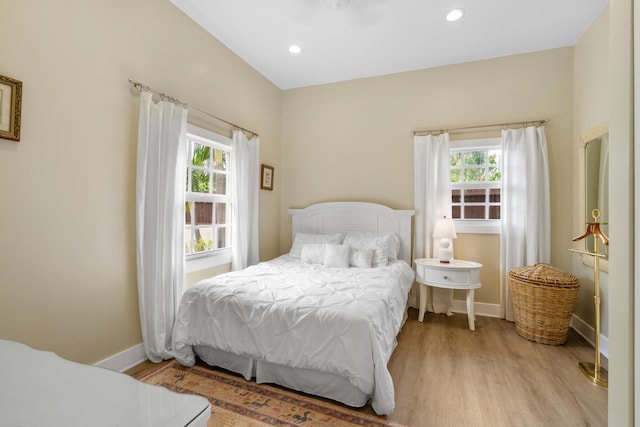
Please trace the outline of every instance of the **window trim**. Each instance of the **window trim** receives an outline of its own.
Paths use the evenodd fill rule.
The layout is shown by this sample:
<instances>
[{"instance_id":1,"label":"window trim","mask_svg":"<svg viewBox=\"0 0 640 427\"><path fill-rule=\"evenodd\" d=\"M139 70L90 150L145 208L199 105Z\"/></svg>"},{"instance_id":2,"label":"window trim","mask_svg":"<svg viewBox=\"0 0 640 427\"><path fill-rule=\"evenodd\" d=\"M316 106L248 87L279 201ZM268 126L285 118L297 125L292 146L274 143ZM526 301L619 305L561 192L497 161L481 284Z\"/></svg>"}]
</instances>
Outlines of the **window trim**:
<instances>
[{"instance_id":1,"label":"window trim","mask_svg":"<svg viewBox=\"0 0 640 427\"><path fill-rule=\"evenodd\" d=\"M457 232L465 234L501 234L501 219L453 219ZM500 137L492 137L488 138L481 138L450 141L450 152L459 151L465 151L471 149L493 149L502 145ZM489 182L478 185L485 188L496 187ZM499 187L502 188L502 183Z\"/></svg>"},{"instance_id":2,"label":"window trim","mask_svg":"<svg viewBox=\"0 0 640 427\"><path fill-rule=\"evenodd\" d=\"M185 254L185 273L190 273L231 263L232 247L216 249L202 253ZM230 151L230 155L233 155L232 144L232 139L188 123L186 133L189 138L204 142L208 145ZM228 182L232 178L228 174ZM230 204L231 195L228 195ZM194 198L198 198L197 194Z\"/></svg>"}]
</instances>

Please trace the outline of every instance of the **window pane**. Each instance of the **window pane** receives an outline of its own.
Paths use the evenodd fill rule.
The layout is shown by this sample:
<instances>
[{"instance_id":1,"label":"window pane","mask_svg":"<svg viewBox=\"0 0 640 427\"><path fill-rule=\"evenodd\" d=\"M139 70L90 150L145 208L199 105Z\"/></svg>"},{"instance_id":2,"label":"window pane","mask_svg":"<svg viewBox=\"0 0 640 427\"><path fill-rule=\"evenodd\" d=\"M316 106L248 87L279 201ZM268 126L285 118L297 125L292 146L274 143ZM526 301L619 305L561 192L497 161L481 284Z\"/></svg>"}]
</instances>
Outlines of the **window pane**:
<instances>
[{"instance_id":1,"label":"window pane","mask_svg":"<svg viewBox=\"0 0 640 427\"><path fill-rule=\"evenodd\" d=\"M191 161L193 165L198 166L209 168L210 166L211 147L197 143L198 142L193 142L194 146L193 155Z\"/></svg>"},{"instance_id":2,"label":"window pane","mask_svg":"<svg viewBox=\"0 0 640 427\"><path fill-rule=\"evenodd\" d=\"M223 171L227 169L227 153L221 150L215 148L214 153L214 169L219 170L223 170Z\"/></svg>"},{"instance_id":3,"label":"window pane","mask_svg":"<svg viewBox=\"0 0 640 427\"><path fill-rule=\"evenodd\" d=\"M215 215L216 220L215 224L226 224L226 212L227 204L225 203L217 203L216 206L216 217Z\"/></svg>"},{"instance_id":4,"label":"window pane","mask_svg":"<svg viewBox=\"0 0 640 427\"><path fill-rule=\"evenodd\" d=\"M469 152L465 152L464 155L464 163L467 165L484 165L485 163L485 152L483 151L471 151Z\"/></svg>"},{"instance_id":5,"label":"window pane","mask_svg":"<svg viewBox=\"0 0 640 427\"><path fill-rule=\"evenodd\" d=\"M467 219L485 219L485 207L483 206L465 206L464 209L464 218Z\"/></svg>"},{"instance_id":6,"label":"window pane","mask_svg":"<svg viewBox=\"0 0 640 427\"><path fill-rule=\"evenodd\" d=\"M226 246L226 228L224 227L219 227L217 230L217 248L225 248Z\"/></svg>"},{"instance_id":7,"label":"window pane","mask_svg":"<svg viewBox=\"0 0 640 427\"><path fill-rule=\"evenodd\" d=\"M491 165L495 165L500 166L502 158L502 150L497 150L493 149L495 150L488 150L488 156L489 164Z\"/></svg>"},{"instance_id":8,"label":"window pane","mask_svg":"<svg viewBox=\"0 0 640 427\"><path fill-rule=\"evenodd\" d=\"M452 191L452 203L460 203L461 199L461 190L455 189L453 190Z\"/></svg>"},{"instance_id":9,"label":"window pane","mask_svg":"<svg viewBox=\"0 0 640 427\"><path fill-rule=\"evenodd\" d=\"M501 171L499 167L491 166L490 166L488 170L489 172L488 180L491 181L501 181Z\"/></svg>"},{"instance_id":10,"label":"window pane","mask_svg":"<svg viewBox=\"0 0 640 427\"><path fill-rule=\"evenodd\" d=\"M501 198L500 195L500 189L491 189L489 190L490 194L490 199L489 199L491 203L500 203Z\"/></svg>"},{"instance_id":11,"label":"window pane","mask_svg":"<svg viewBox=\"0 0 640 427\"><path fill-rule=\"evenodd\" d=\"M450 169L450 181L453 182L460 182L460 170L458 169Z\"/></svg>"},{"instance_id":12,"label":"window pane","mask_svg":"<svg viewBox=\"0 0 640 427\"><path fill-rule=\"evenodd\" d=\"M213 249L213 227L198 227L195 231L195 243L194 248L196 253L203 252Z\"/></svg>"},{"instance_id":13,"label":"window pane","mask_svg":"<svg viewBox=\"0 0 640 427\"><path fill-rule=\"evenodd\" d=\"M190 254L194 252L192 238L191 232L191 228L186 226L184 234L185 250L185 254Z\"/></svg>"},{"instance_id":14,"label":"window pane","mask_svg":"<svg viewBox=\"0 0 640 427\"><path fill-rule=\"evenodd\" d=\"M461 155L458 151L457 153L451 153L450 156L450 166L453 167L460 167L461 165Z\"/></svg>"},{"instance_id":15,"label":"window pane","mask_svg":"<svg viewBox=\"0 0 640 427\"><path fill-rule=\"evenodd\" d=\"M500 219L500 206L490 206L489 209L490 219Z\"/></svg>"},{"instance_id":16,"label":"window pane","mask_svg":"<svg viewBox=\"0 0 640 427\"><path fill-rule=\"evenodd\" d=\"M212 214L213 215L213 202L195 202L195 225L211 225L213 222Z\"/></svg>"},{"instance_id":17,"label":"window pane","mask_svg":"<svg viewBox=\"0 0 640 427\"><path fill-rule=\"evenodd\" d=\"M485 169L483 168L466 168L464 171L464 181L467 182L476 182L485 181Z\"/></svg>"},{"instance_id":18,"label":"window pane","mask_svg":"<svg viewBox=\"0 0 640 427\"><path fill-rule=\"evenodd\" d=\"M212 193L215 194L226 194L226 181L227 175L223 174L214 174L214 179Z\"/></svg>"},{"instance_id":19,"label":"window pane","mask_svg":"<svg viewBox=\"0 0 640 427\"><path fill-rule=\"evenodd\" d=\"M452 206L452 218L454 219L458 219L462 218L460 216L461 209L460 206Z\"/></svg>"},{"instance_id":20,"label":"window pane","mask_svg":"<svg viewBox=\"0 0 640 427\"><path fill-rule=\"evenodd\" d=\"M501 172L502 154L502 150L488 150L489 170L489 181L501 181Z\"/></svg>"},{"instance_id":21,"label":"window pane","mask_svg":"<svg viewBox=\"0 0 640 427\"><path fill-rule=\"evenodd\" d=\"M200 170L193 170L191 176L191 192L208 193L209 191L209 181L210 175L208 172Z\"/></svg>"},{"instance_id":22,"label":"window pane","mask_svg":"<svg viewBox=\"0 0 640 427\"><path fill-rule=\"evenodd\" d=\"M486 190L482 189L468 189L464 191L464 203L486 203Z\"/></svg>"},{"instance_id":23,"label":"window pane","mask_svg":"<svg viewBox=\"0 0 640 427\"><path fill-rule=\"evenodd\" d=\"M191 224L191 213L194 208L193 206L193 202L185 202L185 224L187 225Z\"/></svg>"}]
</instances>

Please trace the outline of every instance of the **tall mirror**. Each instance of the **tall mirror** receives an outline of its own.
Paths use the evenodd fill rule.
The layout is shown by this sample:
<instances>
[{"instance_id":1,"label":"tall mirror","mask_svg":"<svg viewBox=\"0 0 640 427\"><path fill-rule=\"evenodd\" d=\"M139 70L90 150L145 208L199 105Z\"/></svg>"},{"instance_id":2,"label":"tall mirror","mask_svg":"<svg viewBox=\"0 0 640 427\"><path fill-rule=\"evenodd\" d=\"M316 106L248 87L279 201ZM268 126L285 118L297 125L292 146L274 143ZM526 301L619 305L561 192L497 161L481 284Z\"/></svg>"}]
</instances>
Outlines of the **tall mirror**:
<instances>
[{"instance_id":1,"label":"tall mirror","mask_svg":"<svg viewBox=\"0 0 640 427\"><path fill-rule=\"evenodd\" d=\"M583 206L584 222L594 222L593 212L596 208L600 213L601 230L608 236L609 202L609 151L608 124L605 123L584 134L581 139L583 144L584 154L584 202ZM585 250L594 252L594 243L593 238L587 238L585 242ZM609 249L600 244L598 249L599 253L606 253ZM588 263L592 257L584 257L583 261ZM607 265L602 265L603 270L607 270Z\"/></svg>"}]
</instances>

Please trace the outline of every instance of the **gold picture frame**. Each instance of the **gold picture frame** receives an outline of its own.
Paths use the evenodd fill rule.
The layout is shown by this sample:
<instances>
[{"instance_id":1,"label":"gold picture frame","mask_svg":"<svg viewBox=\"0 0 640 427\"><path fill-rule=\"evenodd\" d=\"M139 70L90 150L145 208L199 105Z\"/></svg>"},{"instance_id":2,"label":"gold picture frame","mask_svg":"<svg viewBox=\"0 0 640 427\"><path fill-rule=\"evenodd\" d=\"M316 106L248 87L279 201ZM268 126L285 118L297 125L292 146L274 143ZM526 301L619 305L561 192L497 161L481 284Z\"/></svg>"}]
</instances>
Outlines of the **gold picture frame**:
<instances>
[{"instance_id":1,"label":"gold picture frame","mask_svg":"<svg viewBox=\"0 0 640 427\"><path fill-rule=\"evenodd\" d=\"M0 75L0 138L18 141L20 140L21 113L22 93L22 82L12 78Z\"/></svg>"},{"instance_id":2,"label":"gold picture frame","mask_svg":"<svg viewBox=\"0 0 640 427\"><path fill-rule=\"evenodd\" d=\"M261 167L261 189L269 190L273 191L274 168L268 165L262 164Z\"/></svg>"}]
</instances>

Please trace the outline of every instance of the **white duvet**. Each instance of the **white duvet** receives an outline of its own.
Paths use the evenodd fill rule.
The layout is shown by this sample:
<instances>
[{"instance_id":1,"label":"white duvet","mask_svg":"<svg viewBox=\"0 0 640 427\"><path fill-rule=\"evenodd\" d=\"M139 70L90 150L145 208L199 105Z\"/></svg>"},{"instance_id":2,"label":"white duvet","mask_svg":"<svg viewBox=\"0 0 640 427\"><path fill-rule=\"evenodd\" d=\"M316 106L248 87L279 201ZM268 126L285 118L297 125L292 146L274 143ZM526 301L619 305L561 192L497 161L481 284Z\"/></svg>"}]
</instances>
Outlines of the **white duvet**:
<instances>
[{"instance_id":1,"label":"white duvet","mask_svg":"<svg viewBox=\"0 0 640 427\"><path fill-rule=\"evenodd\" d=\"M405 261L391 261L388 266L367 269L355 268L333 268L301 263L299 259L286 255L242 270L206 279L190 289L183 295L173 333L173 349L177 360L184 365L192 366L196 360L191 346L202 345L265 361L290 367L311 369L335 374L345 377L362 392L371 396L373 409L379 414L388 414L394 410L394 389L387 363L397 343L396 338L402 324L408 293L414 278L414 272Z\"/></svg>"}]
</instances>

